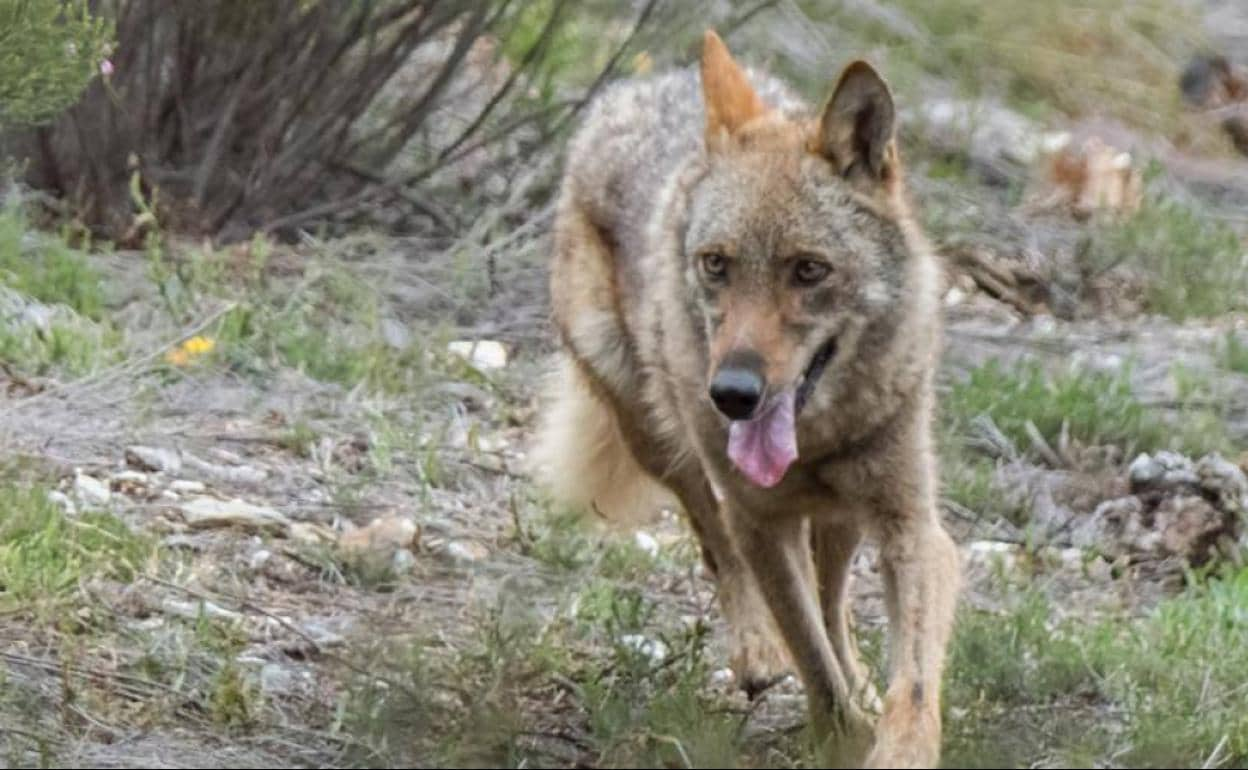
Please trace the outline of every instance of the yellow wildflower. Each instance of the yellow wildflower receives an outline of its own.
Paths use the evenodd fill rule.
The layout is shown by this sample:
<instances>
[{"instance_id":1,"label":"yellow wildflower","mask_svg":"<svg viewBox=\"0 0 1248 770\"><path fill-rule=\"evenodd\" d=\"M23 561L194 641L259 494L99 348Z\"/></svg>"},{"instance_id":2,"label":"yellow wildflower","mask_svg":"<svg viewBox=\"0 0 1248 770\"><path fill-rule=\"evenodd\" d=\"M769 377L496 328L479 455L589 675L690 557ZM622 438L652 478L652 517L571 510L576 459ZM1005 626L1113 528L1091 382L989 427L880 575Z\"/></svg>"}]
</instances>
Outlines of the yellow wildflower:
<instances>
[{"instance_id":1,"label":"yellow wildflower","mask_svg":"<svg viewBox=\"0 0 1248 770\"><path fill-rule=\"evenodd\" d=\"M197 335L185 341L180 345L166 353L165 358L167 362L174 366L185 367L201 356L211 352L215 347L215 341L207 337Z\"/></svg>"},{"instance_id":2,"label":"yellow wildflower","mask_svg":"<svg viewBox=\"0 0 1248 770\"><path fill-rule=\"evenodd\" d=\"M215 342L213 339L199 335L197 335L184 342L182 346L187 353L193 356L203 355L212 351L215 347Z\"/></svg>"}]
</instances>

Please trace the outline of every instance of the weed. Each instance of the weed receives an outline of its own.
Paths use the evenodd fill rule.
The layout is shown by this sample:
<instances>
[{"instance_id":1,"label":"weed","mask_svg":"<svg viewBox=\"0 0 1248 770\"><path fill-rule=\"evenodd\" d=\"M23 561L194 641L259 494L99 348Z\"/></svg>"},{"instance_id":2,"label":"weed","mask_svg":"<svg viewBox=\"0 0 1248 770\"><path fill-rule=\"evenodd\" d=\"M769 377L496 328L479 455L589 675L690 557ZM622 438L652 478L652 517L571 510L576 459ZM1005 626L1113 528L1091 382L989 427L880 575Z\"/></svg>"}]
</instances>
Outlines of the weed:
<instances>
[{"instance_id":1,"label":"weed","mask_svg":"<svg viewBox=\"0 0 1248 770\"><path fill-rule=\"evenodd\" d=\"M1228 331L1218 349L1219 359L1223 367L1231 371L1243 374L1248 374L1248 345L1241 341L1235 333Z\"/></svg>"},{"instance_id":2,"label":"weed","mask_svg":"<svg viewBox=\"0 0 1248 770\"><path fill-rule=\"evenodd\" d=\"M102 320L105 302L100 275L84 254L71 248L63 238L33 231L27 219L19 207L11 205L0 211L0 283L24 295L46 304L63 304L78 314L94 321Z\"/></svg>"},{"instance_id":3,"label":"weed","mask_svg":"<svg viewBox=\"0 0 1248 770\"><path fill-rule=\"evenodd\" d=\"M1243 309L1245 293L1248 289L1248 268L1245 258L1248 251L1236 232L1226 224L1205 214L1195 205L1173 199L1150 186L1140 210L1127 220L1101 225L1085 258L1094 271L1102 271L1121 263L1137 268L1147 277L1146 302L1149 309L1177 320L1211 316Z\"/></svg>"},{"instance_id":4,"label":"weed","mask_svg":"<svg viewBox=\"0 0 1248 770\"><path fill-rule=\"evenodd\" d=\"M104 577L129 582L140 572L144 563L155 551L147 538L131 532L125 524L110 514L90 511L70 519L49 499L42 488L0 484L0 613L33 610L37 616L50 617L85 578Z\"/></svg>"},{"instance_id":5,"label":"weed","mask_svg":"<svg viewBox=\"0 0 1248 770\"><path fill-rule=\"evenodd\" d=\"M1132 391L1129 365L1114 372L1073 369L1049 376L1038 363L1030 360L1008 370L996 359L971 371L967 378L954 384L942 403L945 428L956 436L965 435L973 418L986 415L1017 448L1026 449L1032 442L1027 426L1030 422L1044 439L1053 444L1065 428L1071 438L1087 444L1115 444L1124 447L1124 455L1168 447L1192 453L1224 450L1230 443L1215 416L1195 408L1185 409L1183 416L1186 425L1198 424L1201 430L1175 429L1156 411L1147 408Z\"/></svg>"}]
</instances>

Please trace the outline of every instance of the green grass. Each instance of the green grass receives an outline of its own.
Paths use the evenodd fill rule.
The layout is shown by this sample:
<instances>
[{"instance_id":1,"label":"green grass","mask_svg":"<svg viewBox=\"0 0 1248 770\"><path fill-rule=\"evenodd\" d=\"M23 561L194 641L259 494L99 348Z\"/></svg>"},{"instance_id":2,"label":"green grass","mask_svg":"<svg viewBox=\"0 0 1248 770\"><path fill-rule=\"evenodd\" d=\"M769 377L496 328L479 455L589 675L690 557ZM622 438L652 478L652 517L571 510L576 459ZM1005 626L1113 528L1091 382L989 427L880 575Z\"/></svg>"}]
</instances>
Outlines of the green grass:
<instances>
[{"instance_id":1,"label":"green grass","mask_svg":"<svg viewBox=\"0 0 1248 770\"><path fill-rule=\"evenodd\" d=\"M1233 453L1234 446L1226 430L1224 417L1207 405L1222 402L1209 375L1175 364L1170 373L1178 406L1176 415L1169 417L1159 409L1147 406L1133 393L1128 366L1113 372L1094 372L1075 368L1052 374L1032 360L1008 367L994 359L970 372L941 397L939 433L942 495L947 500L988 520L1002 519L1024 527L1030 513L1029 502L1012 489L1005 488L999 481L996 457L979 445L974 420L988 418L1022 456L1037 456L1028 426L1029 422L1051 448L1058 446L1064 425L1069 438L1084 445L1112 445L1121 448L1121 456L1130 460L1137 452L1170 449L1197 456L1212 452Z\"/></svg>"},{"instance_id":2,"label":"green grass","mask_svg":"<svg viewBox=\"0 0 1248 770\"><path fill-rule=\"evenodd\" d=\"M0 286L15 291L20 301L31 300L47 307L45 324L22 318L0 318L0 359L28 376L81 377L92 373L118 359L121 335L104 320L104 298L100 276L86 255L70 247L62 236L33 231L20 207L11 205L0 211Z\"/></svg>"},{"instance_id":3,"label":"green grass","mask_svg":"<svg viewBox=\"0 0 1248 770\"><path fill-rule=\"evenodd\" d=\"M131 582L154 552L154 545L145 537L132 532L125 524L109 513L86 512L70 519L48 497L43 488L6 483L0 486L0 614L18 611L48 618L71 597L82 581L96 576Z\"/></svg>"},{"instance_id":4,"label":"green grass","mask_svg":"<svg viewBox=\"0 0 1248 770\"><path fill-rule=\"evenodd\" d=\"M973 418L986 415L1019 450L1025 451L1033 444L1026 426L1030 422L1051 446L1059 437L1065 424L1069 437L1085 444L1114 444L1123 448L1124 454L1168 448L1195 454L1226 450L1229 442L1214 415L1206 415L1194 407L1183 415L1182 425L1170 425L1160 412L1144 405L1132 391L1129 366L1112 372L1072 369L1049 375L1036 361L1025 361L1008 369L995 359L971 371L965 379L955 383L941 402L945 429L965 437ZM1181 402L1195 395L1196 383L1184 380L1182 371L1174 372Z\"/></svg>"},{"instance_id":5,"label":"green grass","mask_svg":"<svg viewBox=\"0 0 1248 770\"><path fill-rule=\"evenodd\" d=\"M0 283L45 304L64 304L80 315L95 321L103 320L104 300L100 274L94 268L86 255L70 247L62 238L34 231L20 208L10 206L0 211Z\"/></svg>"},{"instance_id":6,"label":"green grass","mask_svg":"<svg viewBox=\"0 0 1248 770\"><path fill-rule=\"evenodd\" d=\"M1248 344L1244 343L1233 331L1228 331L1217 349L1217 354L1220 362L1227 370L1243 374L1248 374Z\"/></svg>"},{"instance_id":7,"label":"green grass","mask_svg":"<svg viewBox=\"0 0 1248 770\"><path fill-rule=\"evenodd\" d=\"M228 269L221 264L227 254L207 251L174 268L157 248L151 271L174 318L186 317L203 297L233 300L236 305L203 334L214 341L214 350L204 361L246 375L264 379L280 368L296 369L317 380L389 394L417 393L437 377L453 377L492 388L491 378L444 352L449 335L432 324L423 324L412 330L412 342L397 347L386 340L380 327L384 301L379 290L357 278L331 259L311 258L298 286L282 285L264 280L255 260L268 257L252 257L250 263Z\"/></svg>"},{"instance_id":8,"label":"green grass","mask_svg":"<svg viewBox=\"0 0 1248 770\"><path fill-rule=\"evenodd\" d=\"M887 10L901 15L920 32L918 40L881 20L885 16L859 12L858 6L801 2L802 9L817 23L834 25L840 35L850 34L864 51L869 47L882 53L891 79L907 101L919 93L922 73L947 78L968 96L997 95L1019 111L1035 116L1107 114L1138 126L1162 132L1174 131L1180 108L1175 82L1184 56L1204 39L1195 19L1173 0L1090 0L1074 5L1057 0L984 2L977 0L896 0Z\"/></svg>"},{"instance_id":9,"label":"green grass","mask_svg":"<svg viewBox=\"0 0 1248 770\"><path fill-rule=\"evenodd\" d=\"M1242 766L1248 759L1248 694L1242 673L1248 665L1248 570L1193 584L1183 594L1166 600L1147 615L1127 621L1114 617L1092 622L1077 616L1056 618L1053 606L1036 591L1023 592L1003 615L964 609L956 628L946 683L947 743L945 766L1018 767L1036 763L1084 766L1112 755L1118 765L1133 767L1201 766L1221 743L1220 766Z\"/></svg>"},{"instance_id":10,"label":"green grass","mask_svg":"<svg viewBox=\"0 0 1248 770\"><path fill-rule=\"evenodd\" d=\"M80 319L53 320L44 330L32 324L24 324L9 328L0 327L0 358L28 375L81 377L97 371L118 359L121 335L112 329Z\"/></svg>"},{"instance_id":11,"label":"green grass","mask_svg":"<svg viewBox=\"0 0 1248 770\"><path fill-rule=\"evenodd\" d=\"M957 437L945 437L940 453L941 465L942 497L976 514L983 520L1003 519L1019 526L1024 525L1030 511L1028 503L1013 490L1005 489L996 479L996 461L970 452Z\"/></svg>"},{"instance_id":12,"label":"green grass","mask_svg":"<svg viewBox=\"0 0 1248 770\"><path fill-rule=\"evenodd\" d=\"M1146 277L1145 301L1148 310L1177 320L1213 316L1248 308L1248 268L1244 261L1248 246L1230 226L1200 209L1197 204L1176 200L1157 190L1149 188L1139 212L1123 221L1101 225L1093 234L1086 257L1091 269L1099 271L1121 263L1136 268Z\"/></svg>"}]
</instances>

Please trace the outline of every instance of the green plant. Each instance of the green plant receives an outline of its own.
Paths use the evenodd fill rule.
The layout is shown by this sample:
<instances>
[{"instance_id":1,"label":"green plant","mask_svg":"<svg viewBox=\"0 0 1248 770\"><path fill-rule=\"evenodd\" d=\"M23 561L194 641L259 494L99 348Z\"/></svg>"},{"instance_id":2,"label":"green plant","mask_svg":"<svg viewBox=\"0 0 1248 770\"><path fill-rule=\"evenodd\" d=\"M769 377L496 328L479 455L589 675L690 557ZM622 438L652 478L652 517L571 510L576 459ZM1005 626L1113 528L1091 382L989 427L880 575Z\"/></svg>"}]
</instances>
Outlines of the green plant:
<instances>
[{"instance_id":1,"label":"green plant","mask_svg":"<svg viewBox=\"0 0 1248 770\"><path fill-rule=\"evenodd\" d=\"M95 321L103 319L104 296L101 284L102 277L84 254L70 247L64 238L34 231L19 205L10 204L0 211L0 282L20 293L47 304L64 304L80 315Z\"/></svg>"},{"instance_id":2,"label":"green plant","mask_svg":"<svg viewBox=\"0 0 1248 770\"><path fill-rule=\"evenodd\" d=\"M1177 320L1211 316L1244 309L1248 288L1248 266L1244 263L1248 248L1229 225L1205 213L1195 204L1177 200L1158 190L1149 188L1139 212L1125 220L1101 225L1095 234L1085 258L1094 271L1102 271L1121 263L1140 269L1147 280L1145 298L1149 309Z\"/></svg>"},{"instance_id":3,"label":"green plant","mask_svg":"<svg viewBox=\"0 0 1248 770\"><path fill-rule=\"evenodd\" d=\"M93 14L88 0L0 0L0 124L16 125L41 123L52 118L75 102L100 71L111 66L105 63L112 44L112 26L105 15Z\"/></svg>"},{"instance_id":4,"label":"green plant","mask_svg":"<svg viewBox=\"0 0 1248 770\"><path fill-rule=\"evenodd\" d=\"M133 581L154 549L147 538L134 533L113 515L101 512L87 512L70 519L49 499L44 489L8 483L0 485L0 614L17 611L47 612L59 606L87 577L102 576L123 581Z\"/></svg>"}]
</instances>

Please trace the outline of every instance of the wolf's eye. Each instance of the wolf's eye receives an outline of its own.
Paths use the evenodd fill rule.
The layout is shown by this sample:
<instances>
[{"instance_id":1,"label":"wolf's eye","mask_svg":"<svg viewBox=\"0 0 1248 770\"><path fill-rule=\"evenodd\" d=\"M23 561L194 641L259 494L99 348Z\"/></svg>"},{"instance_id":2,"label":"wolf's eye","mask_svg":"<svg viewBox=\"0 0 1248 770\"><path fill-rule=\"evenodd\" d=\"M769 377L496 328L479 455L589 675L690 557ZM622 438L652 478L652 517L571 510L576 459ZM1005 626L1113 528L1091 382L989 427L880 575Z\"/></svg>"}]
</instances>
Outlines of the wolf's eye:
<instances>
[{"instance_id":1,"label":"wolf's eye","mask_svg":"<svg viewBox=\"0 0 1248 770\"><path fill-rule=\"evenodd\" d=\"M794 268L794 279L800 285L812 286L820 282L830 273L830 267L824 262L806 259L798 259Z\"/></svg>"},{"instance_id":2,"label":"wolf's eye","mask_svg":"<svg viewBox=\"0 0 1248 770\"><path fill-rule=\"evenodd\" d=\"M727 273L727 258L720 254L716 253L706 253L701 256L701 265L704 272L708 277L715 279L722 279L726 277Z\"/></svg>"}]
</instances>

